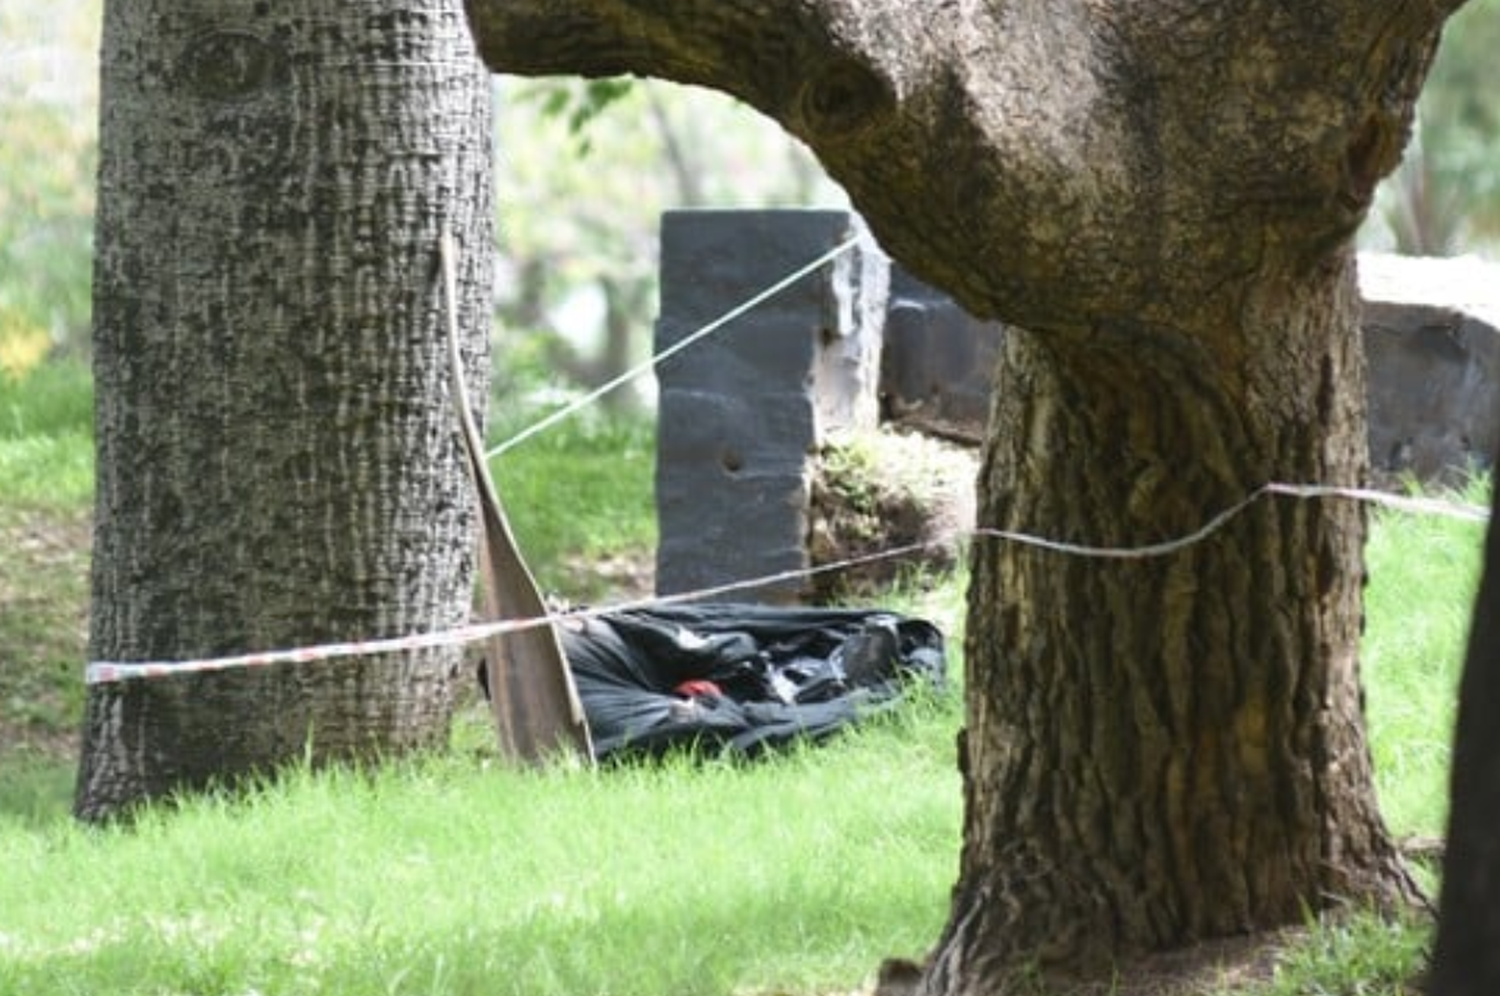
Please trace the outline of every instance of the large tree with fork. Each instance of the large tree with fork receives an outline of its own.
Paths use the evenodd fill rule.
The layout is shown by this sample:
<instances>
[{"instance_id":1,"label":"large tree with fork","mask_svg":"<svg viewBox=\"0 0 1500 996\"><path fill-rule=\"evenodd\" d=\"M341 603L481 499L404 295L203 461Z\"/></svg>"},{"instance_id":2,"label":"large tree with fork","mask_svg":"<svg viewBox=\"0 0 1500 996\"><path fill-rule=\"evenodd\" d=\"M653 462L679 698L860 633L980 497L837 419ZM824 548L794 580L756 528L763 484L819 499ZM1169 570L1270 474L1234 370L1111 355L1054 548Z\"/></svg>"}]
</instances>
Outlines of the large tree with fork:
<instances>
[{"instance_id":1,"label":"large tree with fork","mask_svg":"<svg viewBox=\"0 0 1500 996\"><path fill-rule=\"evenodd\" d=\"M896 259L982 316L1010 322L979 487L981 525L1091 544L1132 548L1188 533L1269 481L1359 485L1366 472L1364 384L1350 243L1380 178L1397 164L1443 23L1462 0L1160 0L467 0L471 23L488 66L511 73L644 74L726 90L774 118L812 147ZM921 992L950 995L1007 992L1017 967L1086 974L1126 956L1288 923L1337 901L1404 901L1413 891L1376 808L1357 667L1365 515L1354 503L1265 498L1200 543L1157 558L1080 559L994 540L975 543L968 627L964 845L949 921L922 973Z\"/></svg>"}]
</instances>

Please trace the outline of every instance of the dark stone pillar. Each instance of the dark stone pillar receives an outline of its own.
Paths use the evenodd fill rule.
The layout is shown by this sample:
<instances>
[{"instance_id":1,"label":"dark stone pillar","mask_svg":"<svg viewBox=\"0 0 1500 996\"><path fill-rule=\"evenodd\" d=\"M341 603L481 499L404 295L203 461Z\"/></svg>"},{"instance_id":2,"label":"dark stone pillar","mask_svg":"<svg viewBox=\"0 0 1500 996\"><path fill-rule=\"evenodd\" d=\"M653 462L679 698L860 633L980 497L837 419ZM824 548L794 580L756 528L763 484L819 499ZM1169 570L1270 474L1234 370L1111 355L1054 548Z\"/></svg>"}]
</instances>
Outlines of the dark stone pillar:
<instances>
[{"instance_id":1,"label":"dark stone pillar","mask_svg":"<svg viewBox=\"0 0 1500 996\"><path fill-rule=\"evenodd\" d=\"M987 425L993 375L1003 334L1003 325L974 318L949 297L893 265L882 352L880 386L884 419L907 428L977 447L983 440Z\"/></svg>"},{"instance_id":2,"label":"dark stone pillar","mask_svg":"<svg viewBox=\"0 0 1500 996\"><path fill-rule=\"evenodd\" d=\"M1500 268L1474 259L1415 258L1367 253L1360 255L1361 291L1364 301L1361 321L1368 365L1370 457L1377 483L1389 483L1407 476L1450 484L1460 484L1470 469L1489 465L1496 452L1500 407L1500 294L1494 289L1500 280Z\"/></svg>"},{"instance_id":3,"label":"dark stone pillar","mask_svg":"<svg viewBox=\"0 0 1500 996\"><path fill-rule=\"evenodd\" d=\"M662 225L661 312L656 331L656 350L672 347L717 317L855 235L859 245L658 366L660 391L656 489L660 539L656 575L659 594L683 592L807 567L810 460L825 434L838 428L872 427L876 422L879 343L888 279L888 263L854 216L845 211L684 211L665 214ZM734 598L781 602L797 601L805 586L799 580L737 592Z\"/></svg>"}]
</instances>

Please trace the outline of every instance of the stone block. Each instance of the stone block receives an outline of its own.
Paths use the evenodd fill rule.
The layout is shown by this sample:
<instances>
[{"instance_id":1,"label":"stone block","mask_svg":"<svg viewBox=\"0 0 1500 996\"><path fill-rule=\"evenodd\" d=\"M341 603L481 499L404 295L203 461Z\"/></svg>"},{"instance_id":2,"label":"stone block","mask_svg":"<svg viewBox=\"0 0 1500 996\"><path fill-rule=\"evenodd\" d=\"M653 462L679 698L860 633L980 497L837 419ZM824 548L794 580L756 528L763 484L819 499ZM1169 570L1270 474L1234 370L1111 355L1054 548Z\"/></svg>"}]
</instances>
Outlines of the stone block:
<instances>
[{"instance_id":1,"label":"stone block","mask_svg":"<svg viewBox=\"0 0 1500 996\"><path fill-rule=\"evenodd\" d=\"M879 315L884 313L887 263L854 216L845 211L676 211L662 217L661 313L656 328L656 350L668 349L849 238L858 237L860 244L658 365L659 419L656 481L659 534L656 580L659 593L677 593L806 568L810 461L824 435L840 427L873 426L879 414L874 390L878 371ZM743 591L737 597L777 602L798 601L804 583L789 582Z\"/></svg>"},{"instance_id":2,"label":"stone block","mask_svg":"<svg viewBox=\"0 0 1500 996\"><path fill-rule=\"evenodd\" d=\"M1470 468L1491 466L1500 437L1500 267L1471 258L1446 259L1406 257L1367 253L1360 256L1361 323L1367 360L1369 400L1369 441L1372 470L1379 483L1410 476L1427 481L1457 483Z\"/></svg>"},{"instance_id":3,"label":"stone block","mask_svg":"<svg viewBox=\"0 0 1500 996\"><path fill-rule=\"evenodd\" d=\"M880 394L884 419L894 424L969 445L981 443L987 427L993 373L1003 338L1003 325L974 318L947 296L893 265L889 307L885 319L881 361Z\"/></svg>"}]
</instances>

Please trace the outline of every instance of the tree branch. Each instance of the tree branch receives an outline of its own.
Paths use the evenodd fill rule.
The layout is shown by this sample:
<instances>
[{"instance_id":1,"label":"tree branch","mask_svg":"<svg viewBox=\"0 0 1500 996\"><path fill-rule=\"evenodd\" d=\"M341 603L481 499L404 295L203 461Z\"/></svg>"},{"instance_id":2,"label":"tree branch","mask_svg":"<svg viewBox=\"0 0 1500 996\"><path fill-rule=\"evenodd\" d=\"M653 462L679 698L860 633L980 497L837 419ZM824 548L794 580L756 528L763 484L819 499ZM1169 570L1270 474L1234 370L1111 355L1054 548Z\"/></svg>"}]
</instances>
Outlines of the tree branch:
<instances>
[{"instance_id":1,"label":"tree branch","mask_svg":"<svg viewBox=\"0 0 1500 996\"><path fill-rule=\"evenodd\" d=\"M1345 243L1366 212L1376 181L1395 166L1407 136L1411 107L1448 9L1423 0L1331 0L1313 5L1251 0L1242 3L968 0L914 4L891 0L466 0L480 52L492 70L520 73L641 74L715 88L739 96L804 140L847 191L888 251L920 276L952 293L974 313L1034 327L1087 327L1118 313L1163 324L1266 264L1273 247L1282 266L1306 267ZM1228 225L1245 236L1207 246L1202 234Z\"/></svg>"},{"instance_id":2,"label":"tree branch","mask_svg":"<svg viewBox=\"0 0 1500 996\"><path fill-rule=\"evenodd\" d=\"M482 57L493 70L519 74L642 75L709 87L733 94L797 132L836 132L891 101L890 83L870 61L861 35L883 22L897 21L889 0L864 5L855 17L835 4L830 9L786 0L737 0L634 3L629 0L467 0L468 13Z\"/></svg>"}]
</instances>

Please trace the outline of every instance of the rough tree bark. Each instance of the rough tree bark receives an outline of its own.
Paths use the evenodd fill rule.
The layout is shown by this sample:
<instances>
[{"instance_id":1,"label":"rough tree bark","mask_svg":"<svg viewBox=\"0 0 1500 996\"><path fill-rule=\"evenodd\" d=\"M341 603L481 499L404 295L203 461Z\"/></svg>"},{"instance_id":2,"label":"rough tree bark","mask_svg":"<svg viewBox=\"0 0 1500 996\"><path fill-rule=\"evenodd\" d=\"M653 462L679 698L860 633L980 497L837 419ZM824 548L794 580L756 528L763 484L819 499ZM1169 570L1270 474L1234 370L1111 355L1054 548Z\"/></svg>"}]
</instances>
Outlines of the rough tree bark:
<instances>
[{"instance_id":1,"label":"rough tree bark","mask_svg":"<svg viewBox=\"0 0 1500 996\"><path fill-rule=\"evenodd\" d=\"M90 655L98 661L176 660L438 629L465 621L473 567L474 503L454 432L436 260L439 226L450 225L463 248L462 323L481 399L490 311L492 215L489 85L456 0L364 0L318 5L219 0L126 0L106 4L102 60L101 159L95 299L98 472ZM445 650L250 670L191 674L90 687L76 810L85 819L100 819L143 799L270 767L308 752L316 759L396 752L445 736L459 655Z\"/></svg>"},{"instance_id":2,"label":"rough tree bark","mask_svg":"<svg viewBox=\"0 0 1500 996\"><path fill-rule=\"evenodd\" d=\"M885 0L467 0L484 60L504 72L642 73L728 90L778 120L815 150L895 258L981 315L1011 322L979 491L981 524L1085 543L1130 546L1184 535L1270 480L1357 485L1365 475L1364 392L1349 241L1407 139L1413 104L1453 0L1328 0L1318 3L1089 0L913 2ZM1356 672L1365 516L1353 504L1265 500L1202 543L1158 560L1083 560L987 540L974 546L967 661L966 814L961 870L949 921L919 984L929 994L1003 993L1016 966L1088 974L1128 955L1286 923L1340 900L1404 901L1413 891L1376 810Z\"/></svg>"}]
</instances>

